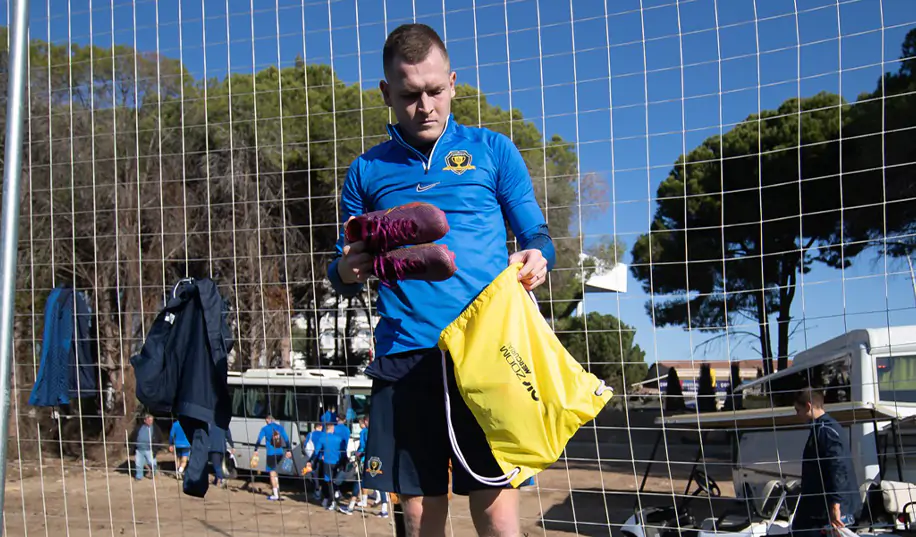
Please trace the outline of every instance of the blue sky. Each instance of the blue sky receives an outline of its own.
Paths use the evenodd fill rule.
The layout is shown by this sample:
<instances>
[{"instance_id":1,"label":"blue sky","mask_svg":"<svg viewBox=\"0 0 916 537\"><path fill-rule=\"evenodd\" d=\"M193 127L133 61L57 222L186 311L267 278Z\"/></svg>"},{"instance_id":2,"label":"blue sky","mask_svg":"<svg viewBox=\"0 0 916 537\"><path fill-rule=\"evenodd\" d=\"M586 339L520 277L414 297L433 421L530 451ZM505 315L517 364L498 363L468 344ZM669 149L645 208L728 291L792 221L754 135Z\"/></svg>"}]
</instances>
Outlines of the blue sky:
<instances>
[{"instance_id":1,"label":"blue sky","mask_svg":"<svg viewBox=\"0 0 916 537\"><path fill-rule=\"evenodd\" d=\"M630 247L647 228L654 209L653 195L679 155L762 108L774 108L787 98L829 90L853 102L860 93L873 90L882 70L896 71L902 38L916 23L916 3L912 0L602 0L536 0L490 1L452 0L240 1L236 0L160 1L157 12L154 0L124 1L90 1L52 2L50 24L47 1L32 1L31 37L60 42L68 40L68 21L73 42L89 43L91 22L93 42L101 46L136 43L141 50L156 51L165 56L181 58L195 77L224 77L229 70L246 73L276 64L291 65L298 53L310 63L332 63L342 80L374 88L381 76L381 49L387 32L403 22L420 21L435 27L445 38L459 80L479 87L495 105L517 108L540 129L576 143L582 173L599 173L611 186L600 210L590 212L583 226L589 242L616 236ZM851 329L916 323L916 299L906 264L867 254L846 271L817 268L805 276L792 308L793 318L803 322L790 348L795 353ZM677 328L655 328L644 308L647 295L630 275L627 294L587 296L586 308L617 315L637 329L637 341L647 352L647 361L741 359L758 358L748 341L732 338L698 352L693 348L710 336ZM756 330L752 325L732 329Z\"/></svg>"}]
</instances>

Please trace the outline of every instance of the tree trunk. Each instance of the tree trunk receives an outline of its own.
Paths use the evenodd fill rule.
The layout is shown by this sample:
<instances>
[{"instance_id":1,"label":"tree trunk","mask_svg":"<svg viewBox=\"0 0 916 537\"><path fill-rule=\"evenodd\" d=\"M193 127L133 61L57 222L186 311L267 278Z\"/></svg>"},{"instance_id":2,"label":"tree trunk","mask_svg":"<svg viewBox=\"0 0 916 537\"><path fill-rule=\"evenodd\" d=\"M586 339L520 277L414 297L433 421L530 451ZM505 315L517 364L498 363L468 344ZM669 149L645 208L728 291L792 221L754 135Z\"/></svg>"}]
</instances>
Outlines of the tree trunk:
<instances>
[{"instance_id":1,"label":"tree trunk","mask_svg":"<svg viewBox=\"0 0 916 537\"><path fill-rule=\"evenodd\" d=\"M762 289L759 295L755 295L759 335L764 374L769 376L773 371L772 349L770 342L770 333L766 309L765 296L765 291Z\"/></svg>"},{"instance_id":2,"label":"tree trunk","mask_svg":"<svg viewBox=\"0 0 916 537\"><path fill-rule=\"evenodd\" d=\"M778 322L778 366L780 370L788 367L789 341L790 335L791 307L796 291L797 269L797 263L788 258L782 267L784 278L784 283L780 288L780 298Z\"/></svg>"}]
</instances>

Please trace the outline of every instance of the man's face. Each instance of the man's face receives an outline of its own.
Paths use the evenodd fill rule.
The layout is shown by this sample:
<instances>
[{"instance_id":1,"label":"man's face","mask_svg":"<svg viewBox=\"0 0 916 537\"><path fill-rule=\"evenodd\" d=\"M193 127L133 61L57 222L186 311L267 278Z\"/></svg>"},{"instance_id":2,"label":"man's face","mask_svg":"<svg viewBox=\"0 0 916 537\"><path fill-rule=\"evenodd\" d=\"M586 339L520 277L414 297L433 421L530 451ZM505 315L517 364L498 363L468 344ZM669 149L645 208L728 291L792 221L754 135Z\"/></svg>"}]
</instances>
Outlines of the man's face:
<instances>
[{"instance_id":1,"label":"man's face","mask_svg":"<svg viewBox=\"0 0 916 537\"><path fill-rule=\"evenodd\" d=\"M812 405L809 403L801 404L796 402L794 406L795 408L796 414L800 421L809 422L813 420Z\"/></svg>"},{"instance_id":2,"label":"man's face","mask_svg":"<svg viewBox=\"0 0 916 537\"><path fill-rule=\"evenodd\" d=\"M146 417L145 417L144 421L146 425L150 426L153 424L153 420L154 421L152 416L148 416Z\"/></svg>"},{"instance_id":3,"label":"man's face","mask_svg":"<svg viewBox=\"0 0 916 537\"><path fill-rule=\"evenodd\" d=\"M450 103L455 94L456 72L449 72L449 65L440 50L434 47L423 61L415 64L407 63L397 55L393 60L388 73L388 80L379 83L386 105L393 109L400 128L410 141L422 143L434 143L443 131L450 112Z\"/></svg>"}]
</instances>

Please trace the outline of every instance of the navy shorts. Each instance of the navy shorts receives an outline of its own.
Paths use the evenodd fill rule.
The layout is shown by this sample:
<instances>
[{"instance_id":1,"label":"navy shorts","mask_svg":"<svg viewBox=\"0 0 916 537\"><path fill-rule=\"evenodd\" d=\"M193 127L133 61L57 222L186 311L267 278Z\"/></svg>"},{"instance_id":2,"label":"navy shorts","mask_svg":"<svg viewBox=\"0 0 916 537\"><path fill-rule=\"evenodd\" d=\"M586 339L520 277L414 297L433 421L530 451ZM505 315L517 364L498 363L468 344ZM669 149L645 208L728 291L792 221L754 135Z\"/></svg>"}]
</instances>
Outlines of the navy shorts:
<instances>
[{"instance_id":1,"label":"navy shorts","mask_svg":"<svg viewBox=\"0 0 916 537\"><path fill-rule=\"evenodd\" d=\"M278 455L274 454L275 455L267 454L265 461L265 470L268 472L273 472L277 470L284 456L283 454Z\"/></svg>"},{"instance_id":2,"label":"navy shorts","mask_svg":"<svg viewBox=\"0 0 916 537\"><path fill-rule=\"evenodd\" d=\"M191 448L189 447L185 448L181 447L177 447L176 446L175 451L178 457L188 457L190 456Z\"/></svg>"},{"instance_id":3,"label":"navy shorts","mask_svg":"<svg viewBox=\"0 0 916 537\"><path fill-rule=\"evenodd\" d=\"M454 456L447 429L442 378L441 354L438 348L420 351L424 356L404 377L396 381L374 379L370 403L370 423L368 432L363 483L363 488L412 496L441 496L448 493L449 463L452 460L452 493L465 496L473 491L507 487L494 487L482 484L469 475ZM452 361L447 359L447 369L452 422L461 451L470 468L479 475L487 477L498 477L504 474L493 456L484 434L472 413L463 400L456 386L452 369ZM533 479L525 482L523 486L532 483Z\"/></svg>"}]
</instances>

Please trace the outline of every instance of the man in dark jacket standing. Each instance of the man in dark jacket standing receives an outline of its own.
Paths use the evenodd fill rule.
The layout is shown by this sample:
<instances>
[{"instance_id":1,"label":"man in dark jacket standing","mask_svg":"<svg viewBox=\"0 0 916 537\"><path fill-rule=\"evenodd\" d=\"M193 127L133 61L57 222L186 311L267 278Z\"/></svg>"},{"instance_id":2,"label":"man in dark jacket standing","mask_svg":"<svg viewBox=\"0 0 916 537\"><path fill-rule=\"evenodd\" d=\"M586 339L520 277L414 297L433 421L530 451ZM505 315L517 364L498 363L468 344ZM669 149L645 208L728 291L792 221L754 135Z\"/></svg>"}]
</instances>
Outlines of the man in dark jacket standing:
<instances>
[{"instance_id":1,"label":"man in dark jacket standing","mask_svg":"<svg viewBox=\"0 0 916 537\"><path fill-rule=\"evenodd\" d=\"M820 537L823 528L830 526L837 530L853 523L854 517L861 505L851 454L843 427L824 411L824 395L819 389L807 388L797 394L794 404L798 417L812 425L803 453L801 495L792 525L793 535L807 537Z\"/></svg>"},{"instance_id":2,"label":"man in dark jacket standing","mask_svg":"<svg viewBox=\"0 0 916 537\"><path fill-rule=\"evenodd\" d=\"M223 473L223 462L225 453L228 445L231 453L234 453L234 442L233 442L230 429L221 427L215 423L211 423L209 427L209 438L210 442L209 457L210 463L213 468L216 480L215 484L222 488L226 488L226 479Z\"/></svg>"}]
</instances>

